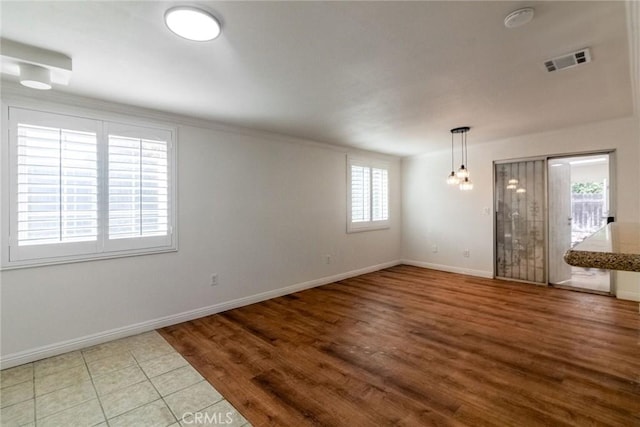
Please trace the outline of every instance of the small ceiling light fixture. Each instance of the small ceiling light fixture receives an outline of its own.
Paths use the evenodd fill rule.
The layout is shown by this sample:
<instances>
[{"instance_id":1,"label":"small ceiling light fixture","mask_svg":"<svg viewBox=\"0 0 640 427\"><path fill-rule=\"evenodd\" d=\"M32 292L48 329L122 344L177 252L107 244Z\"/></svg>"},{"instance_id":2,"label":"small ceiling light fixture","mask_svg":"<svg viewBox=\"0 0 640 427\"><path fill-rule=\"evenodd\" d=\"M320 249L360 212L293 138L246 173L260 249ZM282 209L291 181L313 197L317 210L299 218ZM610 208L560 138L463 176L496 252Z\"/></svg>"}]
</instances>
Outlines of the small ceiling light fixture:
<instances>
[{"instance_id":1,"label":"small ceiling light fixture","mask_svg":"<svg viewBox=\"0 0 640 427\"><path fill-rule=\"evenodd\" d=\"M209 41L218 37L221 32L221 27L219 21L210 13L199 8L187 6L178 6L167 10L165 14L165 23L170 30L177 35L186 39L194 41Z\"/></svg>"},{"instance_id":2,"label":"small ceiling light fixture","mask_svg":"<svg viewBox=\"0 0 640 427\"><path fill-rule=\"evenodd\" d=\"M72 72L72 59L61 53L17 42L7 39L0 38L0 73L15 77L22 85L31 88L41 90L50 90L55 85L68 86Z\"/></svg>"},{"instance_id":3,"label":"small ceiling light fixture","mask_svg":"<svg viewBox=\"0 0 640 427\"><path fill-rule=\"evenodd\" d=\"M534 14L534 9L530 7L526 7L514 11L509 14L505 17L504 22L505 27L511 29L520 27L525 25L533 20Z\"/></svg>"},{"instance_id":4,"label":"small ceiling light fixture","mask_svg":"<svg viewBox=\"0 0 640 427\"><path fill-rule=\"evenodd\" d=\"M467 149L467 133L471 128L466 126L455 128L450 130L452 137L452 170L446 180L447 184L454 185L459 185L459 189L465 191L473 189L473 184L469 177ZM454 171L454 134L461 134L461 151L462 163L457 172Z\"/></svg>"},{"instance_id":5,"label":"small ceiling light fixture","mask_svg":"<svg viewBox=\"0 0 640 427\"><path fill-rule=\"evenodd\" d=\"M34 89L43 90L49 90L52 88L51 81L51 74L49 69L33 64L23 63L19 65L20 71L20 83L24 86Z\"/></svg>"}]
</instances>

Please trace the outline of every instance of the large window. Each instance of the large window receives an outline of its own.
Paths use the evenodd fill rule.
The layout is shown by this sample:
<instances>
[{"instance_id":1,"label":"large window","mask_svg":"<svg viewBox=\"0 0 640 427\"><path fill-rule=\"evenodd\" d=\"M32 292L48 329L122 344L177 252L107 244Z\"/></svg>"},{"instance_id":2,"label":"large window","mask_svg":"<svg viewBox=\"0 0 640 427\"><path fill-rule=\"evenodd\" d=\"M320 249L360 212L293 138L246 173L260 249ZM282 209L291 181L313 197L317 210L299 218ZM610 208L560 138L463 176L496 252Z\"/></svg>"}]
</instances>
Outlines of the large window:
<instances>
[{"instance_id":1,"label":"large window","mask_svg":"<svg viewBox=\"0 0 640 427\"><path fill-rule=\"evenodd\" d=\"M353 232L385 228L389 228L389 179L388 164L378 161L348 157L347 165L348 175L348 203L347 232Z\"/></svg>"},{"instance_id":2,"label":"large window","mask_svg":"<svg viewBox=\"0 0 640 427\"><path fill-rule=\"evenodd\" d=\"M8 267L61 262L173 250L176 248L174 234L175 210L173 192L175 170L173 160L175 129L138 126L18 108L9 107L8 210L4 212L8 219L8 250L3 249L3 266Z\"/></svg>"}]
</instances>

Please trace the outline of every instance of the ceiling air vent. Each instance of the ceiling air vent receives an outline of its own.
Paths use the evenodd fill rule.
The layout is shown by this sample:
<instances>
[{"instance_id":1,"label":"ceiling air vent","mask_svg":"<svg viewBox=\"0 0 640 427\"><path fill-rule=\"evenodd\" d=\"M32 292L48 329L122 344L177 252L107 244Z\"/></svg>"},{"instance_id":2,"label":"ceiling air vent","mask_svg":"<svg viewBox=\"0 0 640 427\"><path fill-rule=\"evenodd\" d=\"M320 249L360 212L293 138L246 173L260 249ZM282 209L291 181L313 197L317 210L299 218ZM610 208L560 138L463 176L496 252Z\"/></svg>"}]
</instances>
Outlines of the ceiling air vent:
<instances>
[{"instance_id":1,"label":"ceiling air vent","mask_svg":"<svg viewBox=\"0 0 640 427\"><path fill-rule=\"evenodd\" d=\"M548 72L551 72L564 69L573 67L581 64L591 62L591 57L590 52L588 48L575 52L548 60L544 64Z\"/></svg>"}]
</instances>

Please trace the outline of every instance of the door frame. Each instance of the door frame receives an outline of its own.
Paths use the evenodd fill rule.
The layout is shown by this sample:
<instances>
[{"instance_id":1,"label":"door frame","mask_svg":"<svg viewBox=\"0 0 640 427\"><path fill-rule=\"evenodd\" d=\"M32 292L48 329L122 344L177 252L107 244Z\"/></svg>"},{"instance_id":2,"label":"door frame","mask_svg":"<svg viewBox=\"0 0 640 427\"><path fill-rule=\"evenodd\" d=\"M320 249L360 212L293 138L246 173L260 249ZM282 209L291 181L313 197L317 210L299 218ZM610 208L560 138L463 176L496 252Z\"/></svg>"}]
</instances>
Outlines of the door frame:
<instances>
[{"instance_id":1,"label":"door frame","mask_svg":"<svg viewBox=\"0 0 640 427\"><path fill-rule=\"evenodd\" d=\"M492 161L492 184L493 206L493 221L492 225L493 245L493 276L495 279L534 284L540 286L550 286L549 281L549 267L550 263L549 254L549 210L548 206L549 196L548 163L550 159L607 154L609 155L609 216L617 217L617 181L616 148L592 150L535 156L512 158L497 160ZM497 257L497 241L496 237L497 223L497 209L498 203L496 191L496 165L535 160L544 160L544 165L543 184L545 189L544 194L545 201L544 205L543 214L545 218L544 230L545 242L545 258L545 283L541 283L502 277L498 276L496 263ZM610 274L610 295L616 295L616 278L615 274Z\"/></svg>"},{"instance_id":2,"label":"door frame","mask_svg":"<svg viewBox=\"0 0 640 427\"><path fill-rule=\"evenodd\" d=\"M604 150L588 151L546 156L545 165L545 171L548 175L548 162L552 159L558 159L570 157L576 157L596 155L603 155L605 154L609 156L609 212L608 216L616 217L617 208L616 204L617 198L617 186L616 149L606 149ZM610 269L609 282L609 292L601 294L616 296L616 276ZM547 228L547 240L546 263L547 269L550 263L548 247L549 243L548 226ZM549 184L548 179L545 183L546 189L547 204L548 204ZM549 210L547 207L546 216L547 226L550 221L549 214ZM549 277L547 274L547 286L552 286L549 282ZM580 291L577 287L575 290ZM554 286L560 287L558 284ZM566 290L568 287L564 287Z\"/></svg>"}]
</instances>

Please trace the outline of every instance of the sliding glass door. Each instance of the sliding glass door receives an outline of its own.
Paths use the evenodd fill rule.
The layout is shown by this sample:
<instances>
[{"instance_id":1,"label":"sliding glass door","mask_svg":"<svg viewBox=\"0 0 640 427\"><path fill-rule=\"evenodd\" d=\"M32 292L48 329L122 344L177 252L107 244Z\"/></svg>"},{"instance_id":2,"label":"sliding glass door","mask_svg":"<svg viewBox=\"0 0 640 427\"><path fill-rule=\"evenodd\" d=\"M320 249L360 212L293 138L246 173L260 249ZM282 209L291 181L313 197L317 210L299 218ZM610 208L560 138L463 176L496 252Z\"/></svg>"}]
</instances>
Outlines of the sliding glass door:
<instances>
[{"instance_id":1,"label":"sliding glass door","mask_svg":"<svg viewBox=\"0 0 640 427\"><path fill-rule=\"evenodd\" d=\"M612 167L614 153L610 152L590 153L497 162L494 163L495 230L494 261L495 277L602 293L612 293L613 284L608 271L572 267L563 260L566 251L612 220L611 194L615 191L613 178L615 174Z\"/></svg>"},{"instance_id":2,"label":"sliding glass door","mask_svg":"<svg viewBox=\"0 0 640 427\"><path fill-rule=\"evenodd\" d=\"M543 284L547 284L546 259L546 230L545 226L546 206L545 177L545 159L495 163L495 210L496 216L495 233L495 269L497 277Z\"/></svg>"}]
</instances>

